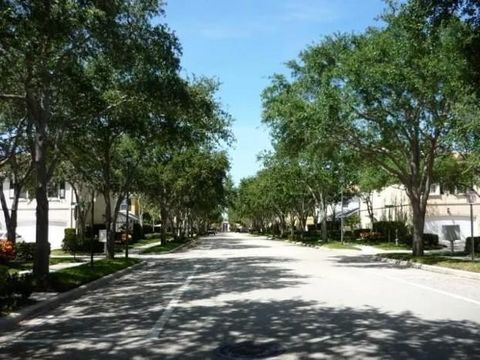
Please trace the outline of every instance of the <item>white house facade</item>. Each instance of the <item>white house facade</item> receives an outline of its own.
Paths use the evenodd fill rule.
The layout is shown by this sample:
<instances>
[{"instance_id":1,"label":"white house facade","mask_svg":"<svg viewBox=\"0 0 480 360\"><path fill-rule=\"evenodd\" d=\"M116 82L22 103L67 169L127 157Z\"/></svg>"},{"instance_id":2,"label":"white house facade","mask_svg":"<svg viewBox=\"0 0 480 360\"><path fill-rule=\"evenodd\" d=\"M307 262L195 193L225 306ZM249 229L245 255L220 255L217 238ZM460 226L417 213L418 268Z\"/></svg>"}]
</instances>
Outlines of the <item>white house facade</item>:
<instances>
[{"instance_id":1,"label":"white house facade","mask_svg":"<svg viewBox=\"0 0 480 360\"><path fill-rule=\"evenodd\" d=\"M425 221L425 232L439 235L439 240L446 243L457 240L464 241L471 233L471 227L470 206L467 200L467 196L464 192L458 191L451 193L442 190L439 185L435 184L431 186ZM398 185L393 185L372 193L370 199L375 220L394 221L398 220L410 223L412 218L410 203L404 188ZM367 228L371 227L371 223L366 202L362 201L360 205L361 228ZM476 203L472 206L473 212L473 220L474 236L480 236L480 220L479 216L480 207L480 203Z\"/></svg>"},{"instance_id":2,"label":"white house facade","mask_svg":"<svg viewBox=\"0 0 480 360\"><path fill-rule=\"evenodd\" d=\"M77 225L76 214L76 198L72 185L67 182L59 182L49 186L48 192L49 206L49 241L52 249L61 248L64 237L64 232L65 228L75 228ZM36 199L25 191L20 196L17 213L17 234L21 236L24 242L35 242L36 236ZM105 202L102 196L97 195L94 199L93 214L93 218L94 224L103 224L105 220ZM11 209L13 194L13 190L10 186L10 181L5 179L3 186L8 208ZM139 222L137 215L139 205L137 201L133 201L130 207L129 216L129 222ZM119 215L117 221L117 226L121 225L125 222L127 205L125 200L121 205ZM6 232L7 228L3 211L0 211L0 232ZM90 209L86 223L91 224L92 218ZM85 194L85 198L91 202L91 195ZM112 200L112 204L116 203Z\"/></svg>"},{"instance_id":3,"label":"white house facade","mask_svg":"<svg viewBox=\"0 0 480 360\"><path fill-rule=\"evenodd\" d=\"M53 184L48 188L49 210L49 239L52 249L61 247L61 244L64 237L64 229L70 227L75 227L75 198L73 190L70 184L63 182ZM36 237L36 202L27 192L23 192L20 197L18 204L17 217L17 234L21 236L25 242L34 242ZM13 194L13 190L10 186L10 181L6 179L3 186L8 208L11 209ZM3 210L0 215L0 226L2 233L7 231Z\"/></svg>"}]
</instances>

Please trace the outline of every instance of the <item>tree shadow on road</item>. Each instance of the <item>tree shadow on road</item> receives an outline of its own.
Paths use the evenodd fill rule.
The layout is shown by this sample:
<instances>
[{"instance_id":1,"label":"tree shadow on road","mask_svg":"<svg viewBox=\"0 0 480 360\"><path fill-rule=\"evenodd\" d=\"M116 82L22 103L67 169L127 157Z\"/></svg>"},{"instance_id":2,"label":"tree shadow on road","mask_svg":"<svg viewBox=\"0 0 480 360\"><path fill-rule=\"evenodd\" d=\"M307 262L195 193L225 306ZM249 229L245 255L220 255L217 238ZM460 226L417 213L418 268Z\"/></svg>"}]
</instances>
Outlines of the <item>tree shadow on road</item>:
<instances>
[{"instance_id":1,"label":"tree shadow on road","mask_svg":"<svg viewBox=\"0 0 480 360\"><path fill-rule=\"evenodd\" d=\"M105 338L87 339L82 342L62 338L48 344L17 344L10 348L11 359L47 359L52 358L91 359L216 359L214 350L225 344L233 344L249 340L258 341L277 341L285 350L285 354L290 359L337 358L360 359L480 359L479 334L478 324L466 321L432 321L421 319L408 312L397 314L386 313L374 308L361 309L322 307L315 303L293 300L264 302L254 301L230 301L212 306L190 306L186 303L176 309L158 339L149 339L143 336L106 340ZM109 316L113 324L119 319L115 316Z\"/></svg>"},{"instance_id":2,"label":"tree shadow on road","mask_svg":"<svg viewBox=\"0 0 480 360\"><path fill-rule=\"evenodd\" d=\"M356 308L344 307L333 308L319 303L295 298L296 291L308 278L288 269L284 264L295 261L288 257L246 256L220 258L192 257L151 259L140 269L118 280L112 285L69 303L22 328L27 333L18 335L18 341L4 345L0 350L0 358L21 359L178 359L192 360L216 359L215 350L225 344L233 344L247 340L260 341L274 340L285 349L285 358L294 359L333 358L364 359L369 358L392 359L480 359L479 325L468 321L428 320L415 316L412 312L390 313L371 307ZM340 266L375 266L374 259L362 256L330 257ZM287 299L281 299L273 296L271 300L249 296L258 290L291 292ZM162 320L165 313L171 315Z\"/></svg>"}]
</instances>

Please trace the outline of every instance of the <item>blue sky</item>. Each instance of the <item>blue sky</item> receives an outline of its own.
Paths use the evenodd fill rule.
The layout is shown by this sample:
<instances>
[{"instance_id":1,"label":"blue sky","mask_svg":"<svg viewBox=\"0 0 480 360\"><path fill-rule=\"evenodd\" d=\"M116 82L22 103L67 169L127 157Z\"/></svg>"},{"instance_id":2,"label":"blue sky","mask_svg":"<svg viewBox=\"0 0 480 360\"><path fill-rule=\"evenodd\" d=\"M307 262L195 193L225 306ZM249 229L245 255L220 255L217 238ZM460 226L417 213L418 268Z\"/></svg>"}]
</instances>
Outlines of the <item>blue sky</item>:
<instances>
[{"instance_id":1,"label":"blue sky","mask_svg":"<svg viewBox=\"0 0 480 360\"><path fill-rule=\"evenodd\" d=\"M241 178L255 174L261 165L256 161L258 153L271 148L268 130L261 122L261 92L269 83L270 76L275 73L286 72L285 63L290 60L296 58L303 48L318 41L324 36L338 32L357 32L376 24L375 18L384 10L385 4L380 0L170 0L166 6L166 22L179 38L183 49L182 65L185 75L194 74L217 78L221 83L221 88L218 94L225 108L234 118L233 131L237 140L232 149L229 149L232 179L238 184Z\"/></svg>"}]
</instances>

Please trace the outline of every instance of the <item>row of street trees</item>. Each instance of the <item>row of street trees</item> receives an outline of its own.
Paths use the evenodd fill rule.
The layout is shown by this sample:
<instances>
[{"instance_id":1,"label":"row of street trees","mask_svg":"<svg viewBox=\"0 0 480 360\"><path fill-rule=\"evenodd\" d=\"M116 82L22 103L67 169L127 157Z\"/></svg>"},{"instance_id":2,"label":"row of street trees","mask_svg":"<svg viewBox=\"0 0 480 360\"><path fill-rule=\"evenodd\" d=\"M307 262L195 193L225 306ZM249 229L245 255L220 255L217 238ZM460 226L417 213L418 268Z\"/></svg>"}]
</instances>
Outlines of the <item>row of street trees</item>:
<instances>
[{"instance_id":1,"label":"row of street trees","mask_svg":"<svg viewBox=\"0 0 480 360\"><path fill-rule=\"evenodd\" d=\"M180 77L180 44L172 31L158 20L163 14L160 1L51 1L35 0L25 1L5 0L0 2L0 118L1 142L0 167L2 179L10 178L14 191L13 205L8 210L3 192L0 198L8 227L9 239L15 241L16 209L20 193L29 187L36 200L36 250L33 272L38 279L45 278L49 270L48 215L48 188L58 177L73 184L77 197L81 234L85 232L86 216L95 196L100 194L106 199L105 220L108 256L113 258L116 217L128 191L141 193L146 202L160 209L163 221L168 218L174 223L207 221L223 202L222 191L213 196L204 189L214 185L218 189L223 189L229 165L224 153L218 150L220 141L230 141L229 118L215 98L217 83L205 78L184 79Z\"/></svg>"},{"instance_id":2,"label":"row of street trees","mask_svg":"<svg viewBox=\"0 0 480 360\"><path fill-rule=\"evenodd\" d=\"M423 255L423 232L426 209L431 183L452 177L448 171L459 167L446 166L456 154L463 172L457 178L468 176L470 186L478 168L479 85L480 7L477 1L445 0L411 0L407 2L388 1L381 28L370 28L360 34L340 34L328 37L304 50L298 60L289 62L290 76L274 75L271 84L264 92L264 121L271 129L274 145L274 163L288 164L289 171L299 169L294 181L285 176L278 177L290 196L304 205L303 197L310 192L312 201L323 213L329 202L338 201L338 195L347 189L355 189L367 194L389 183L403 184L411 204L413 229L413 255ZM253 179L248 179L240 185L240 198L247 187L274 181L274 168L267 161L266 168ZM294 201L281 212L302 217ZM249 206L247 201L241 201L237 208L241 209ZM261 202L272 213L275 209L267 202ZM267 186L273 193L275 188Z\"/></svg>"}]
</instances>

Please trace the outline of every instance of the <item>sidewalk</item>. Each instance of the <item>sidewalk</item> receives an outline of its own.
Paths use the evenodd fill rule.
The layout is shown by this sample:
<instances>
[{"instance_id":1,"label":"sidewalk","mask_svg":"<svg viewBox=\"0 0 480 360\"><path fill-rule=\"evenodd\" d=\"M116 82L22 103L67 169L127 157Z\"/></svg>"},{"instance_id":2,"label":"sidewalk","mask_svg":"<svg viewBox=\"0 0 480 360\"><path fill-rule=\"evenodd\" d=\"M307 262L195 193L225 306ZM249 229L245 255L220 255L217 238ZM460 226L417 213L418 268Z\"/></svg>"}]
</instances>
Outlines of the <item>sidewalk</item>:
<instances>
[{"instance_id":1,"label":"sidewalk","mask_svg":"<svg viewBox=\"0 0 480 360\"><path fill-rule=\"evenodd\" d=\"M362 254L373 258L379 261L396 266L414 268L432 272L447 274L469 279L480 280L480 273L463 269L456 269L452 267L442 266L431 264L426 264L409 260L405 260L393 259L382 256L382 255L392 253L397 253L411 254L411 250L398 249L390 250L385 250L377 248L373 246L363 245L356 245L356 247L360 249ZM436 256L446 260L471 260L470 256L461 255L455 256L446 256L445 254L449 249L441 249L439 250L426 250L424 255L436 255Z\"/></svg>"},{"instance_id":2,"label":"sidewalk","mask_svg":"<svg viewBox=\"0 0 480 360\"><path fill-rule=\"evenodd\" d=\"M76 255L76 259L80 259L85 261L80 262L62 263L49 266L51 272L53 272L64 269L79 266L86 263L90 262L90 255ZM161 244L159 240L158 242L148 244L134 248L129 248L129 254L133 256L141 255L140 253L141 251ZM51 255L50 258L66 258L71 257L73 260L73 255ZM99 260L105 258L105 254L99 255L98 254L94 256L94 261ZM24 274L29 273L33 270L23 270L18 272L20 274Z\"/></svg>"}]
</instances>

